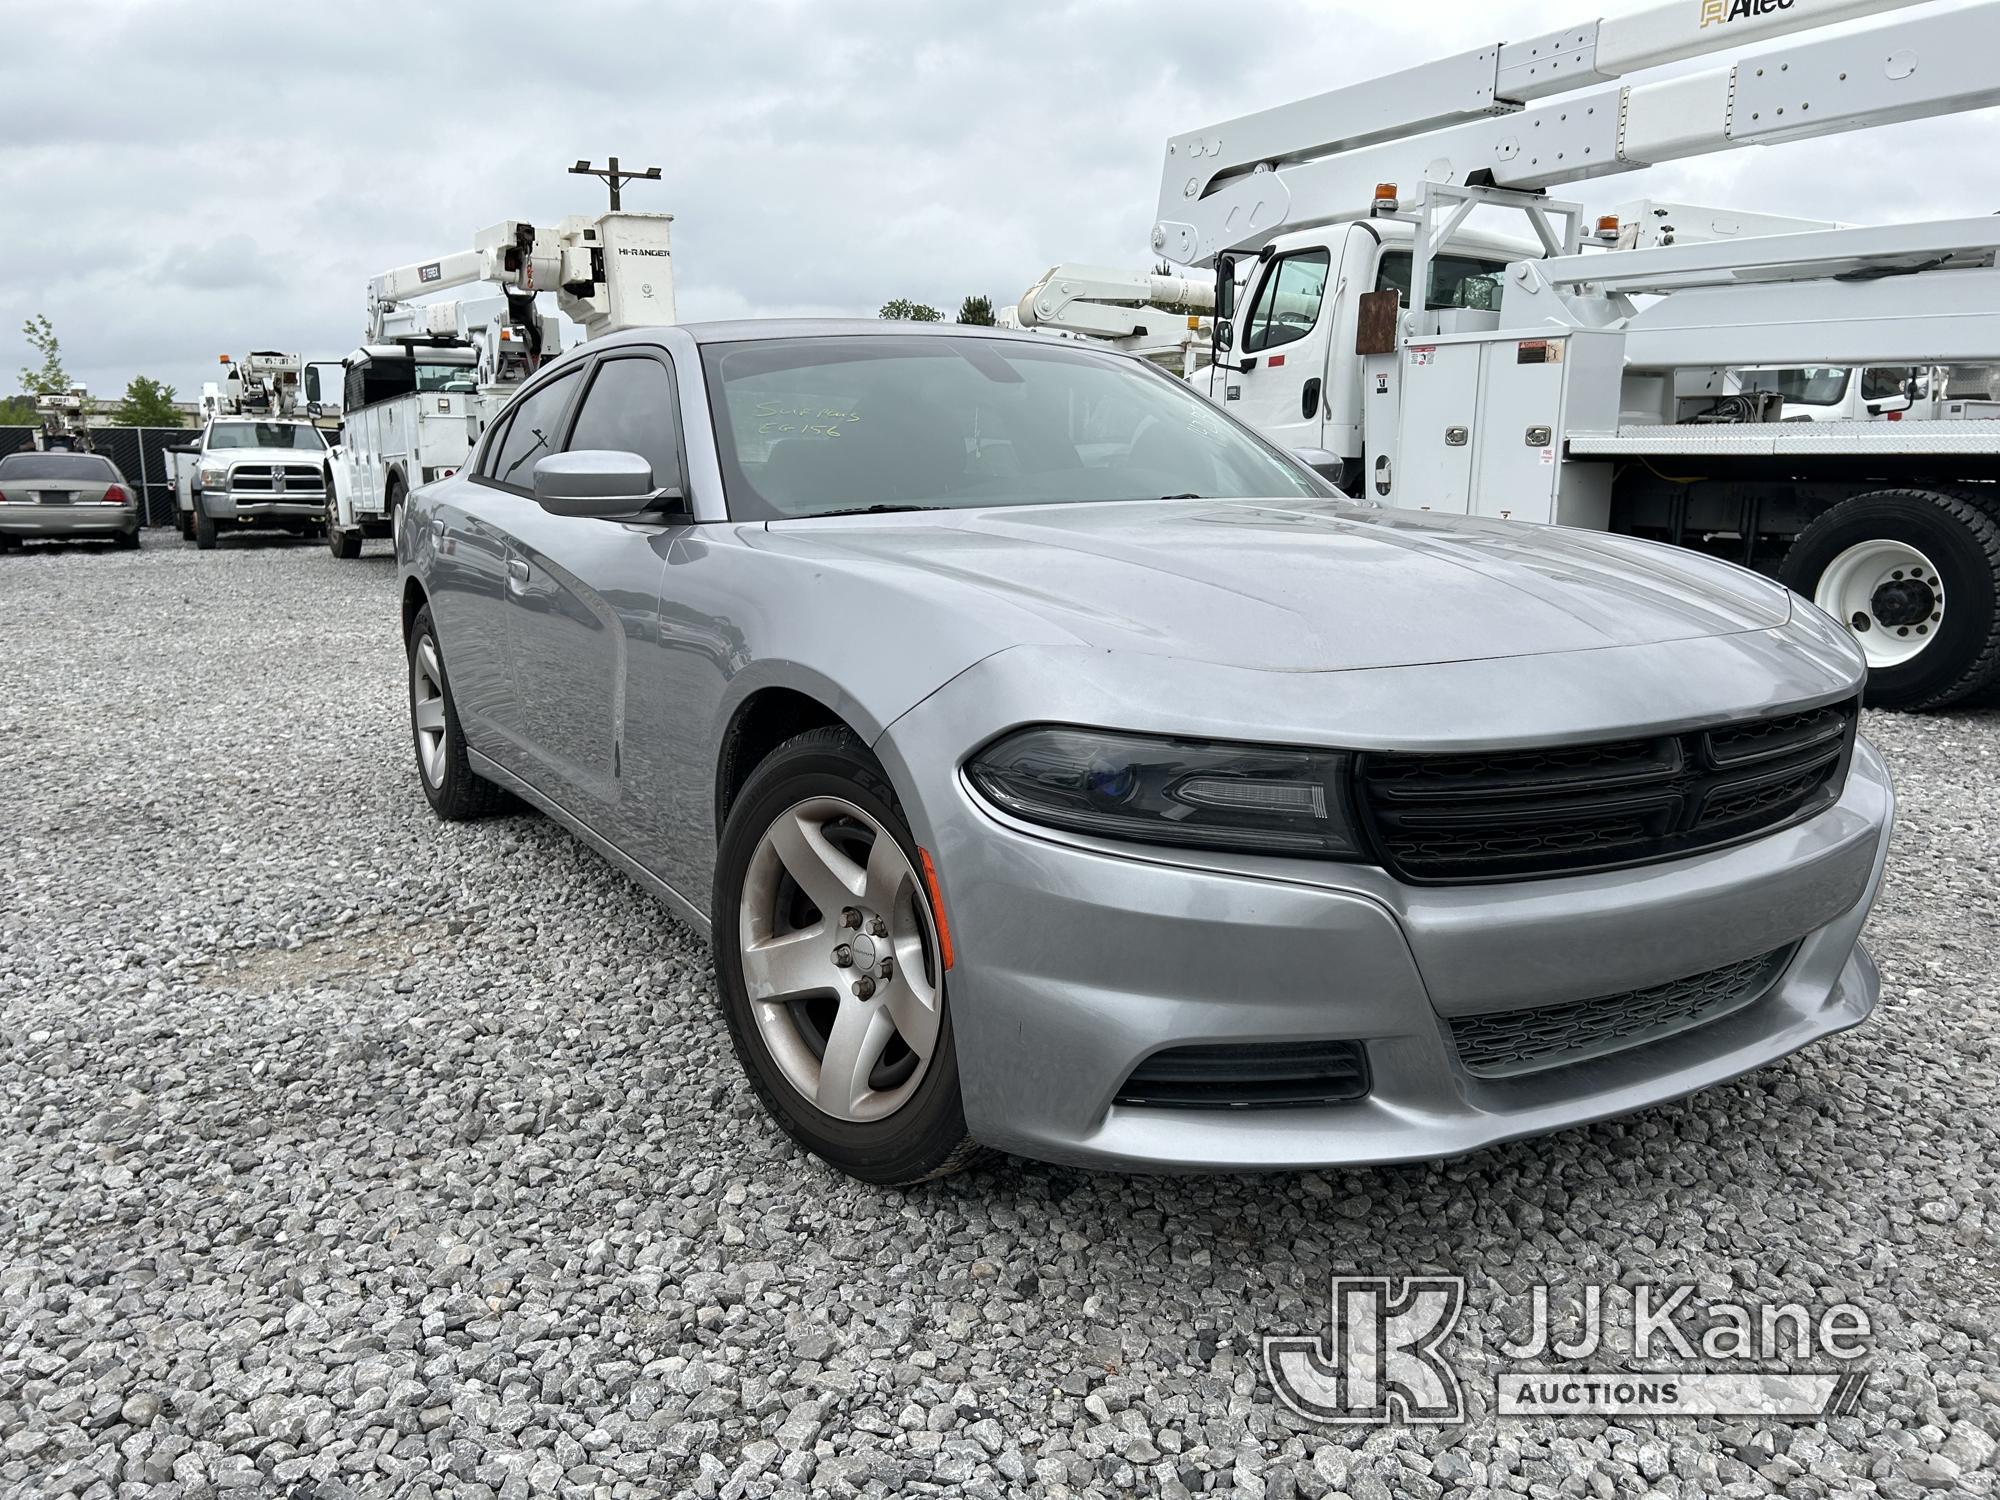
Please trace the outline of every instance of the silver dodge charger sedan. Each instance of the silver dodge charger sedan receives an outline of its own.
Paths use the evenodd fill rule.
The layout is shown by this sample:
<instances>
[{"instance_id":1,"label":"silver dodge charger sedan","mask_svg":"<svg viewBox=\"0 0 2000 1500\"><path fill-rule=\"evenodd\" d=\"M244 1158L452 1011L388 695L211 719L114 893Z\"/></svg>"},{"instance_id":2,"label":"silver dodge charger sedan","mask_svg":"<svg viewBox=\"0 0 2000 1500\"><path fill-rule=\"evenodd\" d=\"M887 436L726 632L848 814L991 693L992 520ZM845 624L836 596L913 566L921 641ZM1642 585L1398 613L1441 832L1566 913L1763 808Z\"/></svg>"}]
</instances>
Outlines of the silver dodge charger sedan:
<instances>
[{"instance_id":1,"label":"silver dodge charger sedan","mask_svg":"<svg viewBox=\"0 0 2000 1500\"><path fill-rule=\"evenodd\" d=\"M1772 582L1692 553L1605 535L1386 509L1349 500L1184 386L1144 364L1070 343L945 326L760 321L676 327L596 340L538 371L493 424L463 471L416 493L399 543L414 749L426 797L444 818L477 816L515 794L555 819L712 938L721 1009L748 1077L776 1121L806 1148L864 1180L904 1184L956 1169L982 1147L1109 1167L1251 1169L1428 1159L1628 1111L1739 1075L1866 1017L1879 983L1858 938L1882 876L1894 801L1883 760L1855 731L1863 662L1841 628Z\"/></svg>"}]
</instances>

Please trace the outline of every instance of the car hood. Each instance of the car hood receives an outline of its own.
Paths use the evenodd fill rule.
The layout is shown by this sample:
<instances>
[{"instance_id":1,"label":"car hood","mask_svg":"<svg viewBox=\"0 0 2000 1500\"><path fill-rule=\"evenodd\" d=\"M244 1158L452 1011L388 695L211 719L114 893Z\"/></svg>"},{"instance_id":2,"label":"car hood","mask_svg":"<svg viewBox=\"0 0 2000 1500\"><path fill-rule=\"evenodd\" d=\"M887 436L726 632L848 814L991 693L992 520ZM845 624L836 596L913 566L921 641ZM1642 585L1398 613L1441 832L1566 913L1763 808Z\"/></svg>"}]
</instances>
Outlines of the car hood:
<instances>
[{"instance_id":1,"label":"car hood","mask_svg":"<svg viewBox=\"0 0 2000 1500\"><path fill-rule=\"evenodd\" d=\"M949 586L948 599L960 610L1008 606L1039 618L1081 644L1271 671L1331 671L1605 649L1770 629L1790 618L1790 597L1782 588L1741 569L1683 550L1584 531L1387 509L1338 500L1281 502L1202 500L1063 505L771 522L762 545L809 552L820 566L864 572L875 585L923 580Z\"/></svg>"}]
</instances>

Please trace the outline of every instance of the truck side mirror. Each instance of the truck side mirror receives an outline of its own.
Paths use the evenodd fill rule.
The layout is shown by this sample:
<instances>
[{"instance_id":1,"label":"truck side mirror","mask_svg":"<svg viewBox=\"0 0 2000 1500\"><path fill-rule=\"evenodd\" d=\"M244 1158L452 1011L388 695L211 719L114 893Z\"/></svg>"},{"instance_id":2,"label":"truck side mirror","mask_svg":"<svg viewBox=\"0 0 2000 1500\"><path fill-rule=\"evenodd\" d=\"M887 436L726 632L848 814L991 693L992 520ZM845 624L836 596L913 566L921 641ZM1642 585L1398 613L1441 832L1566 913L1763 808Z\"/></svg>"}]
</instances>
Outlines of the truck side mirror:
<instances>
[{"instance_id":1,"label":"truck side mirror","mask_svg":"<svg viewBox=\"0 0 2000 1500\"><path fill-rule=\"evenodd\" d=\"M657 486L649 461L635 453L618 450L582 450L545 456L533 468L533 486L536 502L552 515L611 520L635 520L655 511L686 511L684 493L677 485Z\"/></svg>"}]
</instances>

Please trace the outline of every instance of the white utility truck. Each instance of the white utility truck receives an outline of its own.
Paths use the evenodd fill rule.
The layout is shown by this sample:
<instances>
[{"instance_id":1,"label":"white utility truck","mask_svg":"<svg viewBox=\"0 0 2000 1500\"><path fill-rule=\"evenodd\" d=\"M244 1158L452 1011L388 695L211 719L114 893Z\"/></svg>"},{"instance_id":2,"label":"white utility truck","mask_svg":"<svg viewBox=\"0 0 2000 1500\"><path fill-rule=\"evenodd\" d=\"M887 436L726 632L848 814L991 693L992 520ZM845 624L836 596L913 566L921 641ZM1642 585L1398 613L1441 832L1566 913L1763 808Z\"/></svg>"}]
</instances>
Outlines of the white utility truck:
<instances>
[{"instance_id":1,"label":"white utility truck","mask_svg":"<svg viewBox=\"0 0 2000 1500\"><path fill-rule=\"evenodd\" d=\"M507 221L475 235L472 249L388 271L369 282L367 341L345 360L342 439L335 451L324 525L329 547L338 558L358 557L365 537L395 535L405 497L416 487L453 472L465 462L487 422L524 378L561 350L559 318L539 309L538 293L556 291L559 310L581 326L585 339L625 328L668 324L675 320L669 214L614 211L595 218L569 216L551 232L520 221ZM479 283L498 284L499 294L464 301L418 302L414 298Z\"/></svg>"},{"instance_id":2,"label":"white utility truck","mask_svg":"<svg viewBox=\"0 0 2000 1500\"><path fill-rule=\"evenodd\" d=\"M1979 364L2000 353L2000 217L1852 229L1735 214L1718 223L1669 206L1639 233L1550 196L1551 188L1699 156L2000 104L2000 2L1944 6L1920 0L1675 0L1643 10L1501 44L1170 138L1150 250L1173 265L1213 272L1216 335L1210 395L1349 489L1396 505L1603 529L1706 550L1778 576L1849 626L1871 663L1870 701L1885 707L1937 708L1994 688L2000 666L2000 423L1942 419L1784 421L1781 399L1744 392L1740 372L1788 368L1902 371ZM1627 84L1626 76L1747 45L1735 63ZM1799 39L1792 34L1892 11L1893 23Z\"/></svg>"},{"instance_id":3,"label":"white utility truck","mask_svg":"<svg viewBox=\"0 0 2000 1500\"><path fill-rule=\"evenodd\" d=\"M87 418L89 401L87 386L73 383L64 391L37 395L34 402L37 425L34 437L36 447L42 451L92 452L93 443Z\"/></svg>"},{"instance_id":4,"label":"white utility truck","mask_svg":"<svg viewBox=\"0 0 2000 1500\"><path fill-rule=\"evenodd\" d=\"M202 551L214 548L224 530L277 529L305 536L316 530L324 513L327 476L327 439L302 408L301 378L306 362L298 355L264 349L238 359L222 355L223 380L203 385L203 424L195 440L165 450L173 469L178 528Z\"/></svg>"}]
</instances>

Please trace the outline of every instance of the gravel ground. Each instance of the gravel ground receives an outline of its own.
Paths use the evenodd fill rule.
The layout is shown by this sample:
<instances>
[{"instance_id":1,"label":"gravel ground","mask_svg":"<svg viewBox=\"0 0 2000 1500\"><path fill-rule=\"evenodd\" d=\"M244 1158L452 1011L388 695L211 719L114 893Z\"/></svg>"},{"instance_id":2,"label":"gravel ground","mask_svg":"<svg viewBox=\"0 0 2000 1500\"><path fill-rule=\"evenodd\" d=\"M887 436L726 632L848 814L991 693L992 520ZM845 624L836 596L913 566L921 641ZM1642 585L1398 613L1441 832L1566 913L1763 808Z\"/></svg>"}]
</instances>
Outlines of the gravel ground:
<instances>
[{"instance_id":1,"label":"gravel ground","mask_svg":"<svg viewBox=\"0 0 2000 1500\"><path fill-rule=\"evenodd\" d=\"M2000 925L2000 715L1870 720L1904 797L1891 883L1871 929L1886 998L1872 1024L1754 1077L1633 1119L1425 1168L1236 1179L1131 1179L1008 1161L909 1194L859 1187L803 1157L761 1116L728 1051L704 946L594 857L535 816L444 827L424 809L407 744L390 559L337 564L322 548L238 542L204 555L153 532L140 555L42 550L0 558L0 736L12 771L0 827L0 1494L382 1496L1235 1493L1253 1496L1993 1494L2000 1418L1995 957ZM1825 1424L1495 1419L1491 1356L1461 1352L1472 1418L1457 1428L1315 1427L1274 1402L1257 1340L1323 1328L1330 1275L1454 1272L1471 1278L1461 1338L1518 1330L1524 1283L1696 1283L1701 1299L1859 1301L1876 1324L1862 1408Z\"/></svg>"}]
</instances>

